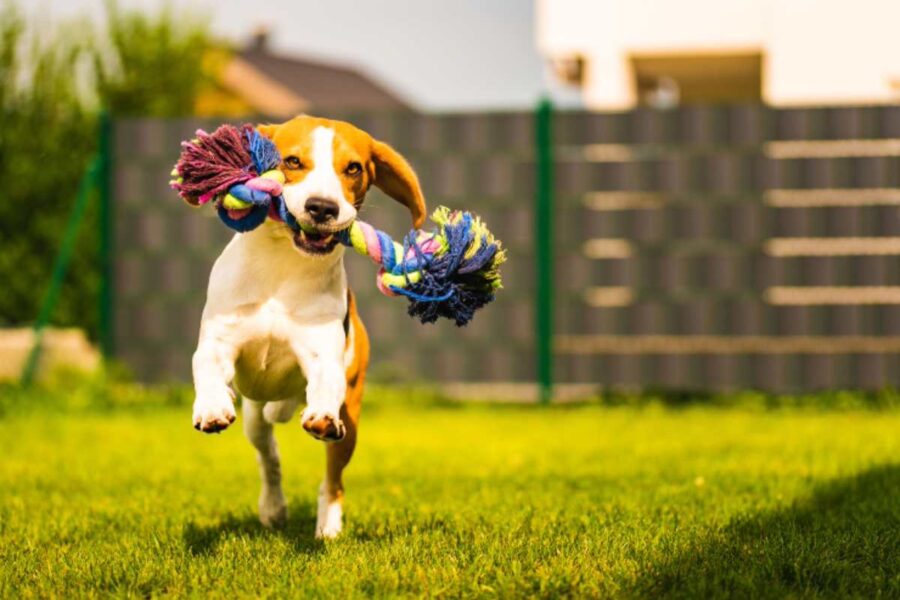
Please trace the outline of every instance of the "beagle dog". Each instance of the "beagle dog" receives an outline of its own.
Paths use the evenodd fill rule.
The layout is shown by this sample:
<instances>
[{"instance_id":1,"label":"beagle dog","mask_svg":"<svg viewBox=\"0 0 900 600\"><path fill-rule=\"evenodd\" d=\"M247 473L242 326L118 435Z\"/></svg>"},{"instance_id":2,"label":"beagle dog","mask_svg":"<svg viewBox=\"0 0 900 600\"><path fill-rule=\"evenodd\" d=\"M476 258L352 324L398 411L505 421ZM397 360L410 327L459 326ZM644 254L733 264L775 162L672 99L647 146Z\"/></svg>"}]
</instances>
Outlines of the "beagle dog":
<instances>
[{"instance_id":1,"label":"beagle dog","mask_svg":"<svg viewBox=\"0 0 900 600\"><path fill-rule=\"evenodd\" d=\"M289 421L305 397L306 404L300 419L303 428L316 439L326 442L326 471L319 491L316 536L329 539L342 531L343 471L351 458L356 443L364 379L369 356L369 341L348 286L343 261L344 248L332 234L351 225L372 184L408 208L416 228L425 218L425 204L419 181L407 161L391 147L348 123L302 115L282 124L259 126L259 131L274 142L283 158L280 168L285 175L284 198L288 210L304 228L296 233L282 222L270 219L257 229L235 235L212 267L197 348L192 362L195 391L193 425L206 433L222 431L235 421L235 390L242 395L244 431L257 451L262 483L258 515L264 526L282 526L288 517L281 485L280 460L272 424Z\"/></svg>"}]
</instances>

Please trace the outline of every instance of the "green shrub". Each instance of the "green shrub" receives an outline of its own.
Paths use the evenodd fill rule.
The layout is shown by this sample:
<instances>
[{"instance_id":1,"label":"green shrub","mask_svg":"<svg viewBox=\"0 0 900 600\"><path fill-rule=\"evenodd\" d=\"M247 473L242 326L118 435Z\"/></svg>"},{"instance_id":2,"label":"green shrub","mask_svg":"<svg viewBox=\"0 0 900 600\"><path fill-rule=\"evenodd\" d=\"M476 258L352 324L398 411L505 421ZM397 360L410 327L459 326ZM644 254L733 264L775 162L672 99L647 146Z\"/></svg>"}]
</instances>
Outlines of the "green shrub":
<instances>
[{"instance_id":1,"label":"green shrub","mask_svg":"<svg viewBox=\"0 0 900 600\"><path fill-rule=\"evenodd\" d=\"M74 195L74 191L94 148L94 117L79 99L72 72L82 48L60 35L52 44L29 37L22 16L13 6L7 4L0 19L1 94L0 129L0 178L4 183L4 193L0 205L0 220L3 230L3 250L0 254L0 277L5 282L0 297L0 325L26 323L35 318L40 299L46 288L51 267ZM96 210L89 210L72 264L69 278L54 316L57 323L95 329L94 291L97 285L97 255L91 248L95 239Z\"/></svg>"}]
</instances>

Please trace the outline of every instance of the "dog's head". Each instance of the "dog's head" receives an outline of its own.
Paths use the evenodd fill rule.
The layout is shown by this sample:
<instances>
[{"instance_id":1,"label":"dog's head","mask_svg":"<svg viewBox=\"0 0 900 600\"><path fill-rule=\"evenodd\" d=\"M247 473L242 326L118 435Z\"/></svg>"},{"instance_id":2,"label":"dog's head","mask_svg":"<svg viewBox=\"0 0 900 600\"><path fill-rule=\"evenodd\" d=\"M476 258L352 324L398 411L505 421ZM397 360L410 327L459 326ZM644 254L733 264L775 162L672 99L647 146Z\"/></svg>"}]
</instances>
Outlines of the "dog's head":
<instances>
[{"instance_id":1,"label":"dog's head","mask_svg":"<svg viewBox=\"0 0 900 600\"><path fill-rule=\"evenodd\" d=\"M332 252L337 244L334 233L348 227L356 216L370 187L374 185L408 208L414 227L420 227L425 217L425 202L417 177L409 164L397 151L349 123L307 116L300 116L282 124L259 125L258 130L275 143L282 157L280 168L285 176L284 196L286 207L301 226L301 231L293 235L294 246L304 254L323 255Z\"/></svg>"}]
</instances>

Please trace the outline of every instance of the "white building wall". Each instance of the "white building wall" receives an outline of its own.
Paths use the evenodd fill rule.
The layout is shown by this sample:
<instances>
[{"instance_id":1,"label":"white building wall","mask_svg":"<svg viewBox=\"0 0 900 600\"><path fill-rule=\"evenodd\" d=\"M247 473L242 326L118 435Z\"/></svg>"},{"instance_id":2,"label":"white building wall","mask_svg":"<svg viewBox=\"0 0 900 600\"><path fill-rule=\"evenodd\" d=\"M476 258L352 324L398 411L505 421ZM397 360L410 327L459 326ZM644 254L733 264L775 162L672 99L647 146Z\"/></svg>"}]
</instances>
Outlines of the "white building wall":
<instances>
[{"instance_id":1,"label":"white building wall","mask_svg":"<svg viewBox=\"0 0 900 600\"><path fill-rule=\"evenodd\" d=\"M540 53L549 58L577 53L588 59L584 96L588 107L614 109L631 107L637 102L629 58L633 54L760 51L764 54L763 99L773 104L889 102L900 99L900 0L537 0L537 40Z\"/></svg>"}]
</instances>

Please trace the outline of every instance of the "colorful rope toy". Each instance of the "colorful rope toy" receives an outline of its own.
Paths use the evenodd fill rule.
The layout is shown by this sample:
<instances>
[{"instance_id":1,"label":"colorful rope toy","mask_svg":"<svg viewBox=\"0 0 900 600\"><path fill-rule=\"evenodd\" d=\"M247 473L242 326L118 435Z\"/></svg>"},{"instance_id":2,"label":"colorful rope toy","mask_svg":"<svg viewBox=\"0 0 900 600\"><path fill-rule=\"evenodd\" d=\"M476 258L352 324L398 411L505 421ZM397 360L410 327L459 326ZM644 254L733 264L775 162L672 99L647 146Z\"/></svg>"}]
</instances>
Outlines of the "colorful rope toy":
<instances>
[{"instance_id":1,"label":"colorful rope toy","mask_svg":"<svg viewBox=\"0 0 900 600\"><path fill-rule=\"evenodd\" d=\"M393 240L389 235L360 220L336 235L339 241L380 265L376 283L381 292L389 296L404 296L409 300L408 313L426 323L434 322L439 317L449 318L462 327L472 319L475 311L492 301L496 290L501 287L500 266L505 260L505 251L479 218L467 212L455 211L440 206L431 217L436 227L433 231L411 230L403 239L402 244ZM301 227L288 210L282 194L285 177L278 167L282 160L275 145L250 125L239 126L223 125L211 134L198 130L195 139L182 143L182 153L172 172L173 180L169 183L186 201L195 206L214 202L220 219L229 227L239 232L252 231L268 218L282 222L295 231Z\"/></svg>"}]
</instances>

